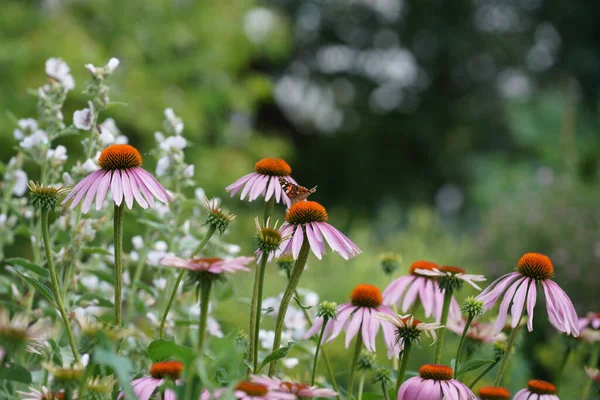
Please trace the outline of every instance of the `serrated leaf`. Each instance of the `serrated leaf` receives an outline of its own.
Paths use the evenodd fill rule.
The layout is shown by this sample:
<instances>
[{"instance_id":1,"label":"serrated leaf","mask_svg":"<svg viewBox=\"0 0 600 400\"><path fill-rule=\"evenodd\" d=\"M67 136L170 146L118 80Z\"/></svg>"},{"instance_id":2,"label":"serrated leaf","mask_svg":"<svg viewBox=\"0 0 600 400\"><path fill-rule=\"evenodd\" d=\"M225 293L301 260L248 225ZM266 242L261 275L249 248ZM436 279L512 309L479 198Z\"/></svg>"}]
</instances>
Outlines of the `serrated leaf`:
<instances>
[{"instance_id":1,"label":"serrated leaf","mask_svg":"<svg viewBox=\"0 0 600 400\"><path fill-rule=\"evenodd\" d=\"M94 361L101 365L111 368L116 376L125 395L125 399L130 400L137 399L130 385L130 375L133 368L132 363L127 358L116 355L104 349L97 349L94 354Z\"/></svg>"},{"instance_id":2,"label":"serrated leaf","mask_svg":"<svg viewBox=\"0 0 600 400\"><path fill-rule=\"evenodd\" d=\"M103 248L99 247L83 247L81 250L82 253L87 254L99 254L104 255L111 256L114 255L107 250Z\"/></svg>"},{"instance_id":3,"label":"serrated leaf","mask_svg":"<svg viewBox=\"0 0 600 400\"><path fill-rule=\"evenodd\" d=\"M468 372L476 370L484 366L496 362L493 360L487 360L471 359L462 364L460 370L455 374L457 377L462 374Z\"/></svg>"},{"instance_id":4,"label":"serrated leaf","mask_svg":"<svg viewBox=\"0 0 600 400\"><path fill-rule=\"evenodd\" d=\"M17 268L13 268L24 280L30 284L45 298L49 301L56 307L56 304L54 296L50 289L44 284L40 282L35 279L23 274Z\"/></svg>"},{"instance_id":5,"label":"serrated leaf","mask_svg":"<svg viewBox=\"0 0 600 400\"><path fill-rule=\"evenodd\" d=\"M17 265L29 271L48 278L49 274L48 270L33 262L29 260L22 258L18 257L9 258L5 259L5 263L12 265Z\"/></svg>"},{"instance_id":6,"label":"serrated leaf","mask_svg":"<svg viewBox=\"0 0 600 400\"><path fill-rule=\"evenodd\" d=\"M27 384L32 382L32 377L30 372L24 367L18 364L14 363L6 363L0 370L0 380L5 380L19 382Z\"/></svg>"},{"instance_id":7,"label":"serrated leaf","mask_svg":"<svg viewBox=\"0 0 600 400\"><path fill-rule=\"evenodd\" d=\"M194 352L191 348L175 344L174 342L161 339L152 341L147 349L148 357L154 362L159 362L174 358L189 362L194 358Z\"/></svg>"},{"instance_id":8,"label":"serrated leaf","mask_svg":"<svg viewBox=\"0 0 600 400\"><path fill-rule=\"evenodd\" d=\"M275 361L284 358L288 353L290 349L297 341L290 341L292 342L288 342L287 346L282 347L276 350L270 354L264 359L259 368L259 372L263 369L265 365L266 365L272 361Z\"/></svg>"}]
</instances>

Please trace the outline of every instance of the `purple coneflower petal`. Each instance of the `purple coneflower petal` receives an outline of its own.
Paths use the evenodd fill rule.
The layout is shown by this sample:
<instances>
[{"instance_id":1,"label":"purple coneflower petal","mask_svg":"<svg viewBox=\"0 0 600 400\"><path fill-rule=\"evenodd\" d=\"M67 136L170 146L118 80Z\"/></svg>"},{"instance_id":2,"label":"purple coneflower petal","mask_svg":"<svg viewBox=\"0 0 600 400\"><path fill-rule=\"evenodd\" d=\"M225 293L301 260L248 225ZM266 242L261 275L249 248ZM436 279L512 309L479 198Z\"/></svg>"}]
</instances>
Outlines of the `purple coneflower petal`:
<instances>
[{"instance_id":1,"label":"purple coneflower petal","mask_svg":"<svg viewBox=\"0 0 600 400\"><path fill-rule=\"evenodd\" d=\"M274 176L269 178L269 180L267 184L267 190L265 196L265 201L269 201L271 198L275 193L275 185L279 185L278 178Z\"/></svg>"},{"instance_id":2,"label":"purple coneflower petal","mask_svg":"<svg viewBox=\"0 0 600 400\"><path fill-rule=\"evenodd\" d=\"M320 260L322 259L322 255L319 243L316 237L312 227L310 223L305 225L306 233L307 237L312 251L316 257Z\"/></svg>"},{"instance_id":3,"label":"purple coneflower petal","mask_svg":"<svg viewBox=\"0 0 600 400\"><path fill-rule=\"evenodd\" d=\"M85 187L87 187L88 183L92 182L95 178L97 174L98 171L94 171L88 175L78 183L75 186L71 191L65 198L61 203L61 204L65 204L66 203L71 199Z\"/></svg>"},{"instance_id":4,"label":"purple coneflower petal","mask_svg":"<svg viewBox=\"0 0 600 400\"><path fill-rule=\"evenodd\" d=\"M113 199L116 205L119 207L123 200L123 189L121 179L121 175L119 170L114 170L111 183L111 190Z\"/></svg>"},{"instance_id":5,"label":"purple coneflower petal","mask_svg":"<svg viewBox=\"0 0 600 400\"><path fill-rule=\"evenodd\" d=\"M329 342L336 338L341 332L345 325L349 322L350 316L357 308L357 307L350 304L344 304L338 308L338 312L337 319L334 323L331 334L327 342Z\"/></svg>"},{"instance_id":6,"label":"purple coneflower petal","mask_svg":"<svg viewBox=\"0 0 600 400\"><path fill-rule=\"evenodd\" d=\"M522 283L527 278L523 277L519 279L509 287L501 303L498 316L495 323L495 333L497 334L501 332L505 325L506 321L508 317L508 308L514 296L516 291Z\"/></svg>"},{"instance_id":7,"label":"purple coneflower petal","mask_svg":"<svg viewBox=\"0 0 600 400\"><path fill-rule=\"evenodd\" d=\"M247 182L240 196L241 200L245 200L244 199L250 192L253 186L253 185L261 175L257 174L253 174Z\"/></svg>"},{"instance_id":8,"label":"purple coneflower petal","mask_svg":"<svg viewBox=\"0 0 600 400\"><path fill-rule=\"evenodd\" d=\"M512 283L516 278L521 276L521 274L514 272L501 277L496 280L487 288L481 294L477 296L477 299L484 302L484 308L487 312L495 303L502 294L508 285Z\"/></svg>"},{"instance_id":9,"label":"purple coneflower petal","mask_svg":"<svg viewBox=\"0 0 600 400\"><path fill-rule=\"evenodd\" d=\"M250 201L254 201L261 193L265 192L266 186L269 180L269 176L265 175L261 175L256 179L250 192L248 200Z\"/></svg>"},{"instance_id":10,"label":"purple coneflower petal","mask_svg":"<svg viewBox=\"0 0 600 400\"><path fill-rule=\"evenodd\" d=\"M395 280L390 284L385 289L382 296L384 301L384 304L388 305L392 305L396 304L403 295L406 288L415 278L409 275L410 276L403 276Z\"/></svg>"},{"instance_id":11,"label":"purple coneflower petal","mask_svg":"<svg viewBox=\"0 0 600 400\"><path fill-rule=\"evenodd\" d=\"M94 198L97 194L97 190L103 179L105 174L103 175L97 175L95 180L93 181L88 190L84 200L83 200L81 208L83 214L87 213L90 208Z\"/></svg>"},{"instance_id":12,"label":"purple coneflower petal","mask_svg":"<svg viewBox=\"0 0 600 400\"><path fill-rule=\"evenodd\" d=\"M129 170L134 171L146 184L149 189L155 196L157 198L165 204L169 204L172 200L171 196L168 193L152 174L139 167L136 167Z\"/></svg>"},{"instance_id":13,"label":"purple coneflower petal","mask_svg":"<svg viewBox=\"0 0 600 400\"><path fill-rule=\"evenodd\" d=\"M426 278L418 277L412 284L408 289L404 297L404 300L402 306L402 311L406 313L415 301L418 293L421 287L425 285Z\"/></svg>"},{"instance_id":14,"label":"purple coneflower petal","mask_svg":"<svg viewBox=\"0 0 600 400\"><path fill-rule=\"evenodd\" d=\"M90 187L98 177L102 175L103 171L98 170L93 172L76 185L70 195L74 195L73 201L71 202L70 209L72 209L77 206L85 194L86 194ZM63 202L64 203L70 199L68 196Z\"/></svg>"},{"instance_id":15,"label":"purple coneflower petal","mask_svg":"<svg viewBox=\"0 0 600 400\"><path fill-rule=\"evenodd\" d=\"M252 176L256 175L257 174L253 172L242 177L230 185L226 187L226 191L231 191L231 197L233 197Z\"/></svg>"},{"instance_id":16,"label":"purple coneflower petal","mask_svg":"<svg viewBox=\"0 0 600 400\"><path fill-rule=\"evenodd\" d=\"M154 197L149 189L142 179L139 177L135 171L130 170L131 176L135 179L138 184L140 191L149 205L149 206L153 208L155 206Z\"/></svg>"},{"instance_id":17,"label":"purple coneflower petal","mask_svg":"<svg viewBox=\"0 0 600 400\"><path fill-rule=\"evenodd\" d=\"M353 315L350 321L347 326L346 331L345 343L345 347L348 348L352 339L354 338L362 326L366 325L363 322L365 318L363 317L365 312L365 308L359 308Z\"/></svg>"},{"instance_id":18,"label":"purple coneflower petal","mask_svg":"<svg viewBox=\"0 0 600 400\"><path fill-rule=\"evenodd\" d=\"M140 192L139 187L140 186L139 182L131 172L127 171L126 172L127 174L131 183L131 188L132 194L136 201L142 208L146 209L149 205Z\"/></svg>"},{"instance_id":19,"label":"purple coneflower petal","mask_svg":"<svg viewBox=\"0 0 600 400\"><path fill-rule=\"evenodd\" d=\"M303 230L301 226L299 226L296 230L292 239L292 247L293 259L297 259L303 244L304 236Z\"/></svg>"},{"instance_id":20,"label":"purple coneflower petal","mask_svg":"<svg viewBox=\"0 0 600 400\"><path fill-rule=\"evenodd\" d=\"M546 297L546 302L550 321L558 330L574 336L578 336L579 332L577 316L573 306L569 298L557 284L548 279L542 281L542 283Z\"/></svg>"},{"instance_id":21,"label":"purple coneflower petal","mask_svg":"<svg viewBox=\"0 0 600 400\"><path fill-rule=\"evenodd\" d=\"M530 285L533 280L529 278L522 283L516 291L513 299L513 303L511 309L512 320L511 325L512 328L515 328L518 324L521 318L526 298L528 294L528 290Z\"/></svg>"},{"instance_id":22,"label":"purple coneflower petal","mask_svg":"<svg viewBox=\"0 0 600 400\"><path fill-rule=\"evenodd\" d=\"M133 195L131 187L132 187L132 183L127 172L127 170L122 170L121 173L121 177L124 199L125 199L125 203L130 210L132 209L133 203Z\"/></svg>"},{"instance_id":23,"label":"purple coneflower petal","mask_svg":"<svg viewBox=\"0 0 600 400\"><path fill-rule=\"evenodd\" d=\"M530 285L530 292L527 299L527 308L528 320L527 325L530 333L533 329L533 313L537 298L537 286L535 282L532 282L534 283Z\"/></svg>"},{"instance_id":24,"label":"purple coneflower petal","mask_svg":"<svg viewBox=\"0 0 600 400\"><path fill-rule=\"evenodd\" d=\"M111 179L112 173L111 171L107 171L104 175L97 190L96 199L96 210L100 210L102 207L110 186Z\"/></svg>"}]
</instances>

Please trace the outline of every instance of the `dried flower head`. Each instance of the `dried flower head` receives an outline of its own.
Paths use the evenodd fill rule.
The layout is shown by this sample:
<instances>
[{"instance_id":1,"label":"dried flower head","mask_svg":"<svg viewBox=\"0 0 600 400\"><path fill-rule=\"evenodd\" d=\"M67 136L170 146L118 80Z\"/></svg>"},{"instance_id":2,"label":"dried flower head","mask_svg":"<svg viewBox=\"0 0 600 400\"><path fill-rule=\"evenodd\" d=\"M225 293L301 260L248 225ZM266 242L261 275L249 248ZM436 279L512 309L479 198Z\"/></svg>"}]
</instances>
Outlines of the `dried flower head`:
<instances>
[{"instance_id":1,"label":"dried flower head","mask_svg":"<svg viewBox=\"0 0 600 400\"><path fill-rule=\"evenodd\" d=\"M380 258L380 265L382 269L387 275L391 275L400 268L400 266L402 259L401 255L397 253L388 252L381 255Z\"/></svg>"},{"instance_id":2,"label":"dried flower head","mask_svg":"<svg viewBox=\"0 0 600 400\"><path fill-rule=\"evenodd\" d=\"M208 200L206 197L205 200L206 206L208 210L208 214L206 220L204 224L213 227L218 230L221 235L226 231L229 225L236 217L235 215L225 208L220 206L220 202L218 199L214 199Z\"/></svg>"},{"instance_id":3,"label":"dried flower head","mask_svg":"<svg viewBox=\"0 0 600 400\"><path fill-rule=\"evenodd\" d=\"M37 209L41 209L50 211L54 211L57 200L60 196L69 192L70 188L64 188L59 185L46 185L34 183L31 179L28 184L30 192L29 199L29 203Z\"/></svg>"},{"instance_id":4,"label":"dried flower head","mask_svg":"<svg viewBox=\"0 0 600 400\"><path fill-rule=\"evenodd\" d=\"M396 342L402 341L419 342L421 335L424 334L428 337L432 337L433 339L432 345L437 340L437 336L435 330L444 326L439 323L425 323L416 319L411 315L392 315L381 313L374 318L377 318L392 324L396 327Z\"/></svg>"}]
</instances>

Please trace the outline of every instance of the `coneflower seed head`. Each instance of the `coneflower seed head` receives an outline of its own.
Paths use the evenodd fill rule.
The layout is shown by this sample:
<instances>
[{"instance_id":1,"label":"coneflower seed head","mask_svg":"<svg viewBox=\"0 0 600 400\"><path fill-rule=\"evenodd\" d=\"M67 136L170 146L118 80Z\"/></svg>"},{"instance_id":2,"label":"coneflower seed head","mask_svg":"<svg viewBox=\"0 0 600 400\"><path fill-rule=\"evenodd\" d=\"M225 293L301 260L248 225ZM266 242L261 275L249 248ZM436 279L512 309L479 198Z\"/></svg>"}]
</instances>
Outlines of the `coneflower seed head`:
<instances>
[{"instance_id":1,"label":"coneflower seed head","mask_svg":"<svg viewBox=\"0 0 600 400\"><path fill-rule=\"evenodd\" d=\"M500 387L486 386L488 387L483 387L479 389L479 397L483 400L510 400L510 393L506 388Z\"/></svg>"},{"instance_id":2,"label":"coneflower seed head","mask_svg":"<svg viewBox=\"0 0 600 400\"><path fill-rule=\"evenodd\" d=\"M551 259L543 254L537 253L526 253L517 261L517 269L521 274L539 281L550 278L554 275L554 268Z\"/></svg>"},{"instance_id":3,"label":"coneflower seed head","mask_svg":"<svg viewBox=\"0 0 600 400\"><path fill-rule=\"evenodd\" d=\"M376 308L380 306L383 302L382 295L380 291L376 286L368 284L358 284L353 290L351 294L351 303L356 306L363 307Z\"/></svg>"},{"instance_id":4,"label":"coneflower seed head","mask_svg":"<svg viewBox=\"0 0 600 400\"><path fill-rule=\"evenodd\" d=\"M437 380L449 380L453 379L453 373L452 368L444 365L432 364L426 364L421 366L418 372L420 377L424 379Z\"/></svg>"},{"instance_id":5,"label":"coneflower seed head","mask_svg":"<svg viewBox=\"0 0 600 400\"><path fill-rule=\"evenodd\" d=\"M98 160L98 165L104 170L122 170L142 166L142 157L138 150L132 146L127 144L114 144L109 146L102 151Z\"/></svg>"}]
</instances>

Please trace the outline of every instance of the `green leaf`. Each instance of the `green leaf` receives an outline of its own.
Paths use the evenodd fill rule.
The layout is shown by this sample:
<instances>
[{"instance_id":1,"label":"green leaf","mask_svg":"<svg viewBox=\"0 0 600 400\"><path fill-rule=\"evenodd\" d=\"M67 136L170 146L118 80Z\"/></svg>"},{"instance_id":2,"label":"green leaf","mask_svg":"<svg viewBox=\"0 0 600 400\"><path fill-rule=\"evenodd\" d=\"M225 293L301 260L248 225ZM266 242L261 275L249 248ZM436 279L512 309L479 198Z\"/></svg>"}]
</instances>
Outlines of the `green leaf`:
<instances>
[{"instance_id":1,"label":"green leaf","mask_svg":"<svg viewBox=\"0 0 600 400\"><path fill-rule=\"evenodd\" d=\"M51 339L48 340L48 341L52 349L52 354L51 358L53 362L57 365L63 365L63 362L61 350L59 346L55 340Z\"/></svg>"},{"instance_id":2,"label":"green leaf","mask_svg":"<svg viewBox=\"0 0 600 400\"><path fill-rule=\"evenodd\" d=\"M104 255L111 256L114 255L107 250L103 248L99 247L83 247L81 250L82 253L87 254L99 254Z\"/></svg>"},{"instance_id":3,"label":"green leaf","mask_svg":"<svg viewBox=\"0 0 600 400\"><path fill-rule=\"evenodd\" d=\"M363 393L362 398L364 400L379 400L384 399L384 395L383 394L375 393Z\"/></svg>"},{"instance_id":4,"label":"green leaf","mask_svg":"<svg viewBox=\"0 0 600 400\"><path fill-rule=\"evenodd\" d=\"M154 362L164 361L173 358L188 362L194 358L194 352L191 348L175 344L174 342L161 339L152 341L147 349L148 357Z\"/></svg>"},{"instance_id":5,"label":"green leaf","mask_svg":"<svg viewBox=\"0 0 600 400\"><path fill-rule=\"evenodd\" d=\"M312 308L312 306L307 306L303 305L303 304L298 297L294 296L294 299L299 307L305 310L308 310Z\"/></svg>"},{"instance_id":6,"label":"green leaf","mask_svg":"<svg viewBox=\"0 0 600 400\"><path fill-rule=\"evenodd\" d=\"M460 365L461 367L459 371L455 374L457 378L461 374L468 372L476 370L484 366L496 362L493 360L487 360L471 359Z\"/></svg>"},{"instance_id":7,"label":"green leaf","mask_svg":"<svg viewBox=\"0 0 600 400\"><path fill-rule=\"evenodd\" d=\"M259 368L259 372L263 369L265 365L266 365L272 361L278 360L285 357L288 353L290 349L297 341L290 341L292 342L288 342L287 346L282 347L276 350L270 354L264 359Z\"/></svg>"},{"instance_id":8,"label":"green leaf","mask_svg":"<svg viewBox=\"0 0 600 400\"><path fill-rule=\"evenodd\" d=\"M8 258L4 260L5 264L16 265L20 266L29 271L41 276L48 277L49 273L47 269L44 268L39 265L34 263L29 260L23 258L17 257L12 258Z\"/></svg>"},{"instance_id":9,"label":"green leaf","mask_svg":"<svg viewBox=\"0 0 600 400\"><path fill-rule=\"evenodd\" d=\"M22 366L18 364L12 363L6 363L0 370L0 380L6 380L19 382L27 384L32 382L32 378L31 374L27 369Z\"/></svg>"},{"instance_id":10,"label":"green leaf","mask_svg":"<svg viewBox=\"0 0 600 400\"><path fill-rule=\"evenodd\" d=\"M130 385L130 376L133 369L132 363L126 358L117 355L105 349L97 349L94 354L94 359L98 364L106 366L112 369L118 380L127 400L133 400L137 399Z\"/></svg>"},{"instance_id":11,"label":"green leaf","mask_svg":"<svg viewBox=\"0 0 600 400\"><path fill-rule=\"evenodd\" d=\"M54 296L50 289L44 284L38 281L33 278L27 276L20 272L18 269L14 268L14 269L24 280L30 284L45 298L49 301L55 306L56 304Z\"/></svg>"},{"instance_id":12,"label":"green leaf","mask_svg":"<svg viewBox=\"0 0 600 400\"><path fill-rule=\"evenodd\" d=\"M79 298L78 303L78 304L82 305L81 304L86 302L97 301L97 305L102 306L100 307L114 308L114 304L110 301L103 297L93 293L86 293Z\"/></svg>"}]
</instances>

